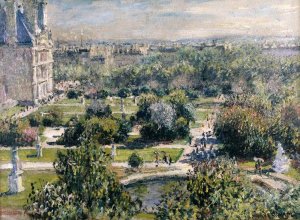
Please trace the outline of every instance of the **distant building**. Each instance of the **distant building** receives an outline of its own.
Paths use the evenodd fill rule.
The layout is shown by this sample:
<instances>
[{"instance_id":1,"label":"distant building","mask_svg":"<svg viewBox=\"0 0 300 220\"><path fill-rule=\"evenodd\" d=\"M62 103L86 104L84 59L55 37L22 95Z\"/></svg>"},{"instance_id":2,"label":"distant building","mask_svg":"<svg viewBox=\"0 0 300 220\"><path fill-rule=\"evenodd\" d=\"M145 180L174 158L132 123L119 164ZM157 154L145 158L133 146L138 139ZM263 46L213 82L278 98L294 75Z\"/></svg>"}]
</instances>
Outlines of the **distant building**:
<instances>
[{"instance_id":1,"label":"distant building","mask_svg":"<svg viewBox=\"0 0 300 220\"><path fill-rule=\"evenodd\" d=\"M53 65L52 50L53 46L51 32L47 26L47 0L24 0L24 4L22 0L5 0L5 3L0 6L0 94L0 102L10 99L16 100L22 102L32 103L37 103L42 100L46 100L53 92Z\"/></svg>"}]
</instances>

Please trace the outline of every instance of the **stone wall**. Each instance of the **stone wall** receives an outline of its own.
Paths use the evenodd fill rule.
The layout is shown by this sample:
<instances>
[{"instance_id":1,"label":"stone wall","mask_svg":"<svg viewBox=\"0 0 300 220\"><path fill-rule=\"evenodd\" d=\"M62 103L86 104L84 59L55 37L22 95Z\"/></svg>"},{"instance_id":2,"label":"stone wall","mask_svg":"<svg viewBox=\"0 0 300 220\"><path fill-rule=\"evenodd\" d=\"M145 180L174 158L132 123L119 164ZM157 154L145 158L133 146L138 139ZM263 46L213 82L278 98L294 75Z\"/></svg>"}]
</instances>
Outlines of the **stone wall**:
<instances>
[{"instance_id":1,"label":"stone wall","mask_svg":"<svg viewBox=\"0 0 300 220\"><path fill-rule=\"evenodd\" d=\"M29 47L23 47L19 46L15 48L6 46L0 46L0 78L5 78L5 83L7 91L7 97L11 99L17 100L28 101L33 101L33 91L32 87L33 81L33 65L32 67L33 59L33 49Z\"/></svg>"}]
</instances>

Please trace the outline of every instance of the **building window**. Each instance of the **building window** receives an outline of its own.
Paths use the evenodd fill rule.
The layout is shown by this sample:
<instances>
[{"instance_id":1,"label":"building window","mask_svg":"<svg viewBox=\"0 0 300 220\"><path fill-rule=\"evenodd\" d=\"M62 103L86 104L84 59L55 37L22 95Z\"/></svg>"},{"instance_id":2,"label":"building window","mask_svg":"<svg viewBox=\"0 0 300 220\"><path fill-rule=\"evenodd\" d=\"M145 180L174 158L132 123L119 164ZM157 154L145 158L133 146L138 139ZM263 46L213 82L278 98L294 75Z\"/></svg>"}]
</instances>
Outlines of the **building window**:
<instances>
[{"instance_id":1,"label":"building window","mask_svg":"<svg viewBox=\"0 0 300 220\"><path fill-rule=\"evenodd\" d=\"M47 52L40 52L40 61L43 62L47 61Z\"/></svg>"}]
</instances>

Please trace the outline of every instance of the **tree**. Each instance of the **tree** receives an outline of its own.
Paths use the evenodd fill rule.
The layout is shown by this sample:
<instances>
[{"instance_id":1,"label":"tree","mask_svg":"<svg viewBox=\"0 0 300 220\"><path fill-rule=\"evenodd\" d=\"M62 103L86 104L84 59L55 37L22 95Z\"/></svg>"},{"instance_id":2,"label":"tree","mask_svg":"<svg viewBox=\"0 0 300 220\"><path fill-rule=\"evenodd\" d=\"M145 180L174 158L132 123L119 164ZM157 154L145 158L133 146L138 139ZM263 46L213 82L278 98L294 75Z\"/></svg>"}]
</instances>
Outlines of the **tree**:
<instances>
[{"instance_id":1,"label":"tree","mask_svg":"<svg viewBox=\"0 0 300 220\"><path fill-rule=\"evenodd\" d=\"M158 102L158 100L159 100L157 96L152 94L142 94L140 97L138 105L139 107L139 109L137 113L137 118L138 120L142 120L146 121L150 119L151 118L151 114L150 109L149 109L151 105Z\"/></svg>"},{"instance_id":2,"label":"tree","mask_svg":"<svg viewBox=\"0 0 300 220\"><path fill-rule=\"evenodd\" d=\"M263 197L260 191L252 184L246 175L235 166L235 161L227 158L219 158L209 162L203 162L195 165L193 171L189 172L187 181L178 184L164 195L163 195L155 213L156 219L160 220L167 219L173 220L186 219L205 219L209 220L216 219L273 219L277 217L281 219L295 218L299 217L300 213L299 206L300 202L299 197L299 186L283 194L273 192L269 197L266 193Z\"/></svg>"},{"instance_id":3,"label":"tree","mask_svg":"<svg viewBox=\"0 0 300 220\"><path fill-rule=\"evenodd\" d=\"M43 126L48 127L58 126L62 124L63 113L62 110L55 106L51 106L48 111L42 118L42 122Z\"/></svg>"},{"instance_id":4,"label":"tree","mask_svg":"<svg viewBox=\"0 0 300 220\"><path fill-rule=\"evenodd\" d=\"M94 117L88 120L87 120L84 126L85 128L82 136L84 139L93 141L94 143L105 144L110 144L114 142L114 141L117 137L119 126L116 120L109 118L100 118Z\"/></svg>"},{"instance_id":5,"label":"tree","mask_svg":"<svg viewBox=\"0 0 300 220\"><path fill-rule=\"evenodd\" d=\"M67 150L67 153L58 152L58 157L54 164L55 171L58 176L58 181L52 184L48 183L39 190L33 184L31 193L29 195L27 204L25 208L26 213L33 218L44 219L53 219L58 217L66 219L91 219L100 218L106 216L111 219L115 218L120 219L129 219L140 209L140 202L131 200L130 196L118 182L116 179L115 174L108 170L107 166L110 162L110 157L105 153L103 149L99 148L94 144L85 144L74 150Z\"/></svg>"},{"instance_id":6,"label":"tree","mask_svg":"<svg viewBox=\"0 0 300 220\"><path fill-rule=\"evenodd\" d=\"M105 99L109 96L109 92L106 90L101 90L97 92L97 98L100 99Z\"/></svg>"},{"instance_id":7,"label":"tree","mask_svg":"<svg viewBox=\"0 0 300 220\"><path fill-rule=\"evenodd\" d=\"M160 103L155 103L150 106L151 117L151 121L156 124L157 124L159 128L165 127L171 130L174 125L175 119L175 110L169 105L162 102L158 102Z\"/></svg>"},{"instance_id":8,"label":"tree","mask_svg":"<svg viewBox=\"0 0 300 220\"><path fill-rule=\"evenodd\" d=\"M77 91L76 91L72 89L68 91L67 94L67 98L70 99L78 99L78 95Z\"/></svg>"},{"instance_id":9,"label":"tree","mask_svg":"<svg viewBox=\"0 0 300 220\"><path fill-rule=\"evenodd\" d=\"M176 90L172 92L171 92L168 97L168 101L172 104L176 106L180 106L186 104L187 104L188 100L188 99L184 91L185 90Z\"/></svg>"},{"instance_id":10,"label":"tree","mask_svg":"<svg viewBox=\"0 0 300 220\"><path fill-rule=\"evenodd\" d=\"M224 150L230 153L230 155L247 157L247 158L255 156L270 158L275 150L275 142L270 131L270 126L272 123L266 118L254 110L250 108L243 108L239 106L234 106L232 107L223 109L220 114L219 114L215 124L215 132L217 137L224 145Z\"/></svg>"},{"instance_id":11,"label":"tree","mask_svg":"<svg viewBox=\"0 0 300 220\"><path fill-rule=\"evenodd\" d=\"M112 115L112 111L109 105L105 105L101 100L93 100L91 104L87 107L86 112L86 118L88 118L88 119L94 116L103 118L107 118L111 116Z\"/></svg>"},{"instance_id":12,"label":"tree","mask_svg":"<svg viewBox=\"0 0 300 220\"><path fill-rule=\"evenodd\" d=\"M63 135L57 142L65 145L66 146L76 146L80 145L81 141L82 140L80 140L85 128L84 127L84 121L79 121L75 120L72 125L69 126L65 131Z\"/></svg>"},{"instance_id":13,"label":"tree","mask_svg":"<svg viewBox=\"0 0 300 220\"><path fill-rule=\"evenodd\" d=\"M118 91L118 95L121 99L121 104L122 118L124 119L126 118L124 106L124 99L128 97L130 94L130 89L126 88L124 88Z\"/></svg>"},{"instance_id":14,"label":"tree","mask_svg":"<svg viewBox=\"0 0 300 220\"><path fill-rule=\"evenodd\" d=\"M139 156L139 154L135 152L133 153L132 153L128 159L128 164L133 168L138 168L142 166L144 162L143 163L143 158Z\"/></svg>"}]
</instances>

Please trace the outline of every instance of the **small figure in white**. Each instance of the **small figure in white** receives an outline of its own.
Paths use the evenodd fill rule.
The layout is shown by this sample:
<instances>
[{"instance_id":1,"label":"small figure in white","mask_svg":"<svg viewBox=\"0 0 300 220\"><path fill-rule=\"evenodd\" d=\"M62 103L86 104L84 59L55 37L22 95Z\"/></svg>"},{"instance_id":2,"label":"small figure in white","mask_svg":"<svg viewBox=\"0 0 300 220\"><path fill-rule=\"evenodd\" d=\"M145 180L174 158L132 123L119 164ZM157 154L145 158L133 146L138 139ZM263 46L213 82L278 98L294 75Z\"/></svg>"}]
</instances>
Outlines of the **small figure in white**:
<instances>
[{"instance_id":1,"label":"small figure in white","mask_svg":"<svg viewBox=\"0 0 300 220\"><path fill-rule=\"evenodd\" d=\"M114 161L116 154L116 148L114 144L112 144L111 155L111 156Z\"/></svg>"}]
</instances>

